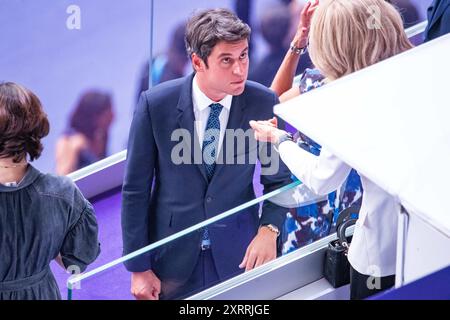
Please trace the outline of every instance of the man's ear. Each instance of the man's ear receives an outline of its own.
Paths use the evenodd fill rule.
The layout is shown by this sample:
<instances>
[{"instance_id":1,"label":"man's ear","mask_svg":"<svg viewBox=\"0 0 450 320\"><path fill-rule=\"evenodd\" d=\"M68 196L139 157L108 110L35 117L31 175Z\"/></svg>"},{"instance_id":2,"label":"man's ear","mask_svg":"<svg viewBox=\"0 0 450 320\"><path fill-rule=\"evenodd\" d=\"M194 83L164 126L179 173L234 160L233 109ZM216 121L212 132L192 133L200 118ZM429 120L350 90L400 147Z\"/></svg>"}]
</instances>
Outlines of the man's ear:
<instances>
[{"instance_id":1,"label":"man's ear","mask_svg":"<svg viewBox=\"0 0 450 320\"><path fill-rule=\"evenodd\" d=\"M192 63L193 67L196 72L204 72L204 71L206 68L206 66L203 60L195 53L193 53L192 56Z\"/></svg>"}]
</instances>

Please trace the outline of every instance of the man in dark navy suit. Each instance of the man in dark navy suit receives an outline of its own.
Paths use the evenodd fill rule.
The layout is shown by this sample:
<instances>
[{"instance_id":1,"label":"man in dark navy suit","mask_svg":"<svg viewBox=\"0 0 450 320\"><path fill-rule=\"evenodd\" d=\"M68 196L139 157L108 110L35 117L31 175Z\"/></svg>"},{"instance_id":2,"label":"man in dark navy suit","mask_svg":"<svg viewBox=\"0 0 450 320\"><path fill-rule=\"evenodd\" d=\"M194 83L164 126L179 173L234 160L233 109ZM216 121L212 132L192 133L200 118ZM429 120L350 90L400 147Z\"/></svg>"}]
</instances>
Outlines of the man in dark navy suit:
<instances>
[{"instance_id":1,"label":"man in dark navy suit","mask_svg":"<svg viewBox=\"0 0 450 320\"><path fill-rule=\"evenodd\" d=\"M195 72L187 77L163 83L142 94L135 113L130 132L126 172L123 187L122 223L124 255L254 199L253 181L256 161L250 161L254 153L261 161L261 179L265 194L291 182L289 171L272 150L274 146L257 144L249 125L250 120L265 120L273 117L273 106L279 102L274 93L261 85L247 80L249 63L248 54L249 27L228 10L216 9L198 13L188 22L186 32L186 46ZM127 269L132 272L131 290L136 299L176 299L181 298L276 258L278 239L287 210L266 201L259 216L258 205L185 236L147 254L142 255L125 263ZM248 132L246 144L233 143L240 134Z\"/></svg>"},{"instance_id":2,"label":"man in dark navy suit","mask_svg":"<svg viewBox=\"0 0 450 320\"><path fill-rule=\"evenodd\" d=\"M434 0L431 5L428 9L428 25L425 32L425 41L429 41L446 34L450 32L450 0Z\"/></svg>"}]
</instances>

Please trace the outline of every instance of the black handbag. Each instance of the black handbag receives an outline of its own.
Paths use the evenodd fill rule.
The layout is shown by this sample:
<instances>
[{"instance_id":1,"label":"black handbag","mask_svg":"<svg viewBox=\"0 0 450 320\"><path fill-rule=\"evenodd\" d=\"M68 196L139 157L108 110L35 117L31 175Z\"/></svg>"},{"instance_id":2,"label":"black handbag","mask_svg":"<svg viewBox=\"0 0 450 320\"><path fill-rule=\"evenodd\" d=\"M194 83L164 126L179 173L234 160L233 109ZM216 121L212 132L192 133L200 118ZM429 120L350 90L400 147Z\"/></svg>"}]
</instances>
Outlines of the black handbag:
<instances>
[{"instance_id":1,"label":"black handbag","mask_svg":"<svg viewBox=\"0 0 450 320\"><path fill-rule=\"evenodd\" d=\"M359 208L356 209L351 207L345 210L339 215L338 220L337 235L338 239L330 242L326 250L324 265L324 276L334 288L337 288L350 283L350 265L347 258L348 251L351 240L351 237L346 238L345 233L347 228L356 223L357 219L349 218L351 212L359 211Z\"/></svg>"}]
</instances>

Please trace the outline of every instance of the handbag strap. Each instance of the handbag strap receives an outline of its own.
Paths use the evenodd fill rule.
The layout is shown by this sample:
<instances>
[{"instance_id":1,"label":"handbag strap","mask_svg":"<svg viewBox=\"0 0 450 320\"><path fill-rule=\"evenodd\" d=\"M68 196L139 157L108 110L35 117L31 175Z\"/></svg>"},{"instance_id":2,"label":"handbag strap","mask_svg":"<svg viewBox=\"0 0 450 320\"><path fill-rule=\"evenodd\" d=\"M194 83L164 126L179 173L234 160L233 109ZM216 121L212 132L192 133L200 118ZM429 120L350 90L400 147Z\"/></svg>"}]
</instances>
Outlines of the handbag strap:
<instances>
[{"instance_id":1,"label":"handbag strap","mask_svg":"<svg viewBox=\"0 0 450 320\"><path fill-rule=\"evenodd\" d=\"M349 245L345 235L346 229L356 223L357 219L349 219L347 220L338 226L337 233L338 238L341 245L347 249L349 248Z\"/></svg>"},{"instance_id":2,"label":"handbag strap","mask_svg":"<svg viewBox=\"0 0 450 320\"><path fill-rule=\"evenodd\" d=\"M336 226L337 234L340 245L345 247L347 250L349 247L349 245L346 239L345 234L346 229L352 225L355 224L357 219L351 218L350 218L352 213L359 213L361 206L361 205L354 204L349 207L345 209L340 212L337 218Z\"/></svg>"},{"instance_id":3,"label":"handbag strap","mask_svg":"<svg viewBox=\"0 0 450 320\"><path fill-rule=\"evenodd\" d=\"M354 204L349 207L343 210L339 213L337 218L336 225L338 228L345 220L349 219L352 213L359 213L361 206L362 205L358 205Z\"/></svg>"}]
</instances>

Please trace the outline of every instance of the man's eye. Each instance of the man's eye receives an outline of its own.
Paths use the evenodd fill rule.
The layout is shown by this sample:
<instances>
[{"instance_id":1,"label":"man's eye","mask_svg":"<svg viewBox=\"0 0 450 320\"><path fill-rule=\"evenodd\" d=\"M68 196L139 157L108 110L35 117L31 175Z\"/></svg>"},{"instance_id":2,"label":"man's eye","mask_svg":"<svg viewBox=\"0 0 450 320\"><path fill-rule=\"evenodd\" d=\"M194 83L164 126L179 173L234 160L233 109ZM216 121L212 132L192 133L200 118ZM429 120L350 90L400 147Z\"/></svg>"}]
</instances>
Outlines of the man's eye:
<instances>
[{"instance_id":1,"label":"man's eye","mask_svg":"<svg viewBox=\"0 0 450 320\"><path fill-rule=\"evenodd\" d=\"M221 61L226 64L230 63L231 59L230 61L230 58L225 58Z\"/></svg>"},{"instance_id":2,"label":"man's eye","mask_svg":"<svg viewBox=\"0 0 450 320\"><path fill-rule=\"evenodd\" d=\"M240 57L242 60L247 58L247 53L242 53Z\"/></svg>"}]
</instances>

